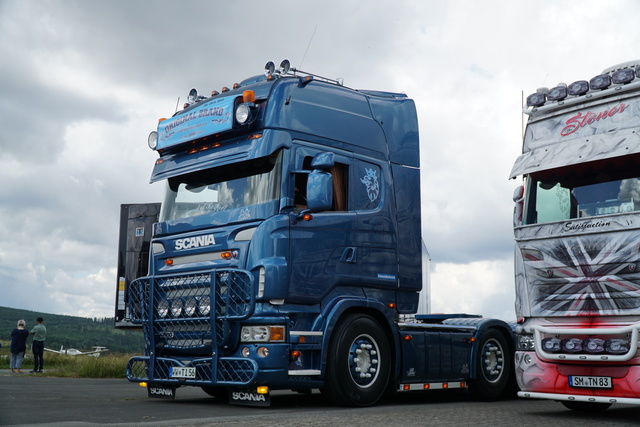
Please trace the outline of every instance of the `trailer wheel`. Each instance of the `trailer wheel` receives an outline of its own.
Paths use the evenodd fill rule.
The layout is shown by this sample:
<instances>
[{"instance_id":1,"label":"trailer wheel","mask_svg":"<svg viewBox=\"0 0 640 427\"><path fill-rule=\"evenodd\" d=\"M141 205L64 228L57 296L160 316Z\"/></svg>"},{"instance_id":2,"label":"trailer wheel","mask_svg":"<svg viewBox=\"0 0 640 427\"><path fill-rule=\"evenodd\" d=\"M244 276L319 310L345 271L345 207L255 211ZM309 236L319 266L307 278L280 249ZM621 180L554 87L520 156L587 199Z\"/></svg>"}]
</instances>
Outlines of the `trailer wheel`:
<instances>
[{"instance_id":1,"label":"trailer wheel","mask_svg":"<svg viewBox=\"0 0 640 427\"><path fill-rule=\"evenodd\" d=\"M572 401L561 401L562 404L567 408L573 411L587 413L596 413L604 411L608 409L612 405L609 403L594 402Z\"/></svg>"},{"instance_id":2,"label":"trailer wheel","mask_svg":"<svg viewBox=\"0 0 640 427\"><path fill-rule=\"evenodd\" d=\"M323 396L333 403L348 406L368 406L377 402L385 392L389 376L391 359L388 339L378 322L368 315L360 314L353 314L343 319L335 329L329 345L325 386L322 390Z\"/></svg>"},{"instance_id":3,"label":"trailer wheel","mask_svg":"<svg viewBox=\"0 0 640 427\"><path fill-rule=\"evenodd\" d=\"M505 392L512 374L512 359L509 347L504 336L498 331L494 329L489 329L481 337L476 355L476 377L470 384L470 388L473 395L477 398L484 400L497 398Z\"/></svg>"},{"instance_id":4,"label":"trailer wheel","mask_svg":"<svg viewBox=\"0 0 640 427\"><path fill-rule=\"evenodd\" d=\"M220 401L225 402L228 400L228 390L222 387L210 386L201 386L201 388L204 392Z\"/></svg>"}]
</instances>

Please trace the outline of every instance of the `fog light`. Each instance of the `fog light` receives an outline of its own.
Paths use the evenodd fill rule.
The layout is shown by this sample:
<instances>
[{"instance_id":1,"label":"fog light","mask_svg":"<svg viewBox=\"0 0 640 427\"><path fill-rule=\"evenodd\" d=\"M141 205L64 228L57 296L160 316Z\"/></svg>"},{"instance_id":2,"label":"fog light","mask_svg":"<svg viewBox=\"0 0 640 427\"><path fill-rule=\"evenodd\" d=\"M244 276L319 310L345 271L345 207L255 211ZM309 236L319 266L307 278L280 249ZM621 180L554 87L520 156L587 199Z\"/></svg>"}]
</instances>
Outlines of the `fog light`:
<instances>
[{"instance_id":1,"label":"fog light","mask_svg":"<svg viewBox=\"0 0 640 427\"><path fill-rule=\"evenodd\" d=\"M623 339L610 339L606 341L605 348L608 353L617 354L626 354L629 350L630 344L629 340Z\"/></svg>"},{"instance_id":2,"label":"fog light","mask_svg":"<svg viewBox=\"0 0 640 427\"><path fill-rule=\"evenodd\" d=\"M562 349L564 352L571 353L576 353L582 351L582 340L577 338L570 338L568 339L562 340Z\"/></svg>"},{"instance_id":3,"label":"fog light","mask_svg":"<svg viewBox=\"0 0 640 427\"><path fill-rule=\"evenodd\" d=\"M551 338L546 338L542 340L542 347L544 351L549 352L556 352L560 351L561 345L561 340L557 338L553 337Z\"/></svg>"},{"instance_id":4,"label":"fog light","mask_svg":"<svg viewBox=\"0 0 640 427\"><path fill-rule=\"evenodd\" d=\"M168 317L167 316L169 312L169 305L167 301L163 300L158 304L157 309L158 315L162 318Z\"/></svg>"},{"instance_id":5,"label":"fog light","mask_svg":"<svg viewBox=\"0 0 640 427\"><path fill-rule=\"evenodd\" d=\"M244 357L248 357L250 353L250 349L247 347L243 347L241 351L242 356Z\"/></svg>"},{"instance_id":6,"label":"fog light","mask_svg":"<svg viewBox=\"0 0 640 427\"><path fill-rule=\"evenodd\" d=\"M170 301L170 307L171 315L174 317L178 317L182 314L183 304L182 306L182 301L178 299L177 299Z\"/></svg>"},{"instance_id":7,"label":"fog light","mask_svg":"<svg viewBox=\"0 0 640 427\"><path fill-rule=\"evenodd\" d=\"M259 347L257 350L257 354L258 356L263 358L268 356L269 354L269 349L265 347Z\"/></svg>"},{"instance_id":8,"label":"fog light","mask_svg":"<svg viewBox=\"0 0 640 427\"><path fill-rule=\"evenodd\" d=\"M605 342L603 339L595 338L588 338L584 343L584 347L586 352L593 353L600 353L604 352L604 346Z\"/></svg>"}]
</instances>

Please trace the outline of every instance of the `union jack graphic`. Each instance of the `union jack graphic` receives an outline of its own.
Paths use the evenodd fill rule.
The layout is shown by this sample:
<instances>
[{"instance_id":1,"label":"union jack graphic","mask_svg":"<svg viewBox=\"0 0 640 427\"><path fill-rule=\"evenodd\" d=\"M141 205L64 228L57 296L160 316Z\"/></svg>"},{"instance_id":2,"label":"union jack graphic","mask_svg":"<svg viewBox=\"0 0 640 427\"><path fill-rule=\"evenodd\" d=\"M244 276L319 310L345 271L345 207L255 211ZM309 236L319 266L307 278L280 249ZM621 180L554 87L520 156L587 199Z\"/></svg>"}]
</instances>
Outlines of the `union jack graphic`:
<instances>
[{"instance_id":1,"label":"union jack graphic","mask_svg":"<svg viewBox=\"0 0 640 427\"><path fill-rule=\"evenodd\" d=\"M640 314L640 276L638 269L640 242L640 234L636 232L601 235L584 235L567 238L520 242L520 248L524 263L532 316L597 315L609 315Z\"/></svg>"}]
</instances>

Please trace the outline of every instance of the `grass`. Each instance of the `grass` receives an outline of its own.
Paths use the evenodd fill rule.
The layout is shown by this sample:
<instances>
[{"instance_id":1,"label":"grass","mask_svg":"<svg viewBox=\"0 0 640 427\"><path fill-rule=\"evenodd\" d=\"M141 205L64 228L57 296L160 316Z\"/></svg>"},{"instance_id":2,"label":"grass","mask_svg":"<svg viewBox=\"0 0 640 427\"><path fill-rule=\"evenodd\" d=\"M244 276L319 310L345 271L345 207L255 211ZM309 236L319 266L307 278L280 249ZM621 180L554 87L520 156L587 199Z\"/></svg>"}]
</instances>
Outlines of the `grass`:
<instances>
[{"instance_id":1,"label":"grass","mask_svg":"<svg viewBox=\"0 0 640 427\"><path fill-rule=\"evenodd\" d=\"M45 352L44 357L44 375L56 377L89 378L126 378L126 369L128 361L132 355L111 353L103 353L100 357L80 356L71 356ZM0 350L0 369L10 369L10 355L8 347L3 346ZM33 369L33 356L28 351L23 361L22 370L27 372Z\"/></svg>"}]
</instances>

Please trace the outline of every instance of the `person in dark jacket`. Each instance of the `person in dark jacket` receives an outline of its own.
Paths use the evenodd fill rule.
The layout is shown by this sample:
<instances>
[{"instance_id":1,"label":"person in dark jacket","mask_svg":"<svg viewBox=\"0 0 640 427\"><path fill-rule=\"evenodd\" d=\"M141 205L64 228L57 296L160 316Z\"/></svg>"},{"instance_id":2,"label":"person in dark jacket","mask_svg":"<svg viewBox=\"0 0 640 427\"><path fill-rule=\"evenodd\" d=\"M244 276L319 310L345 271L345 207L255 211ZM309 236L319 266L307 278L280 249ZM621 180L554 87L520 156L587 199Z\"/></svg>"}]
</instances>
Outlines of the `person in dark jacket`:
<instances>
[{"instance_id":1,"label":"person in dark jacket","mask_svg":"<svg viewBox=\"0 0 640 427\"><path fill-rule=\"evenodd\" d=\"M10 351L11 355L10 362L10 366L12 373L24 373L21 369L23 360L26 350L26 341L30 333L25 328L26 324L24 320L19 320L16 327L11 333L11 342Z\"/></svg>"}]
</instances>

